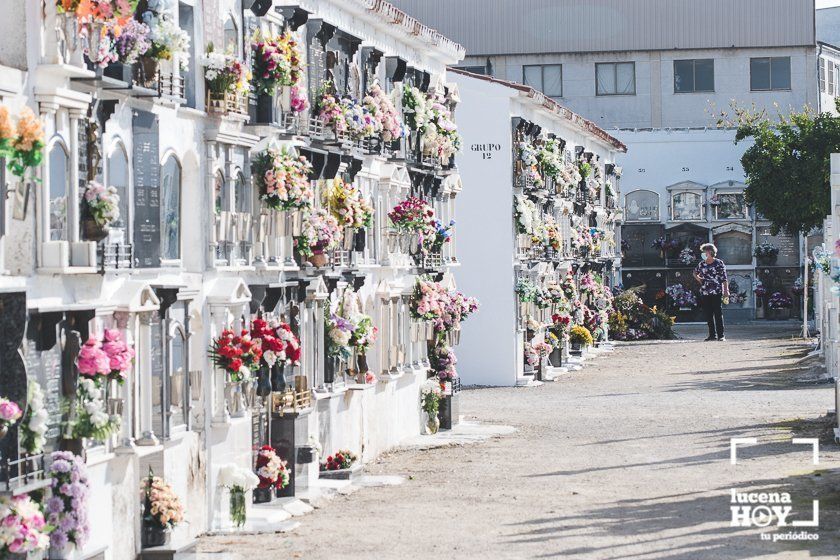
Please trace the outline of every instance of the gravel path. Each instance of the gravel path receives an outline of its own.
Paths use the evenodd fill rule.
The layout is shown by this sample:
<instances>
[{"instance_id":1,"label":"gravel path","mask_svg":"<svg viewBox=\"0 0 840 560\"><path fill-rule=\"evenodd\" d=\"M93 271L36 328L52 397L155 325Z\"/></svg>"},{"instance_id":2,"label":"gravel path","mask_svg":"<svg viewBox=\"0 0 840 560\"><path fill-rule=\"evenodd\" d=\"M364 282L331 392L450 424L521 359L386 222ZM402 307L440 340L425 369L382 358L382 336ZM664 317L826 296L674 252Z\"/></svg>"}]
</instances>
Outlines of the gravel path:
<instances>
[{"instance_id":1,"label":"gravel path","mask_svg":"<svg viewBox=\"0 0 840 560\"><path fill-rule=\"evenodd\" d=\"M199 543L201 552L225 552L228 558L381 559L498 559L557 558L596 559L839 558L840 449L831 442L827 421L815 421L833 407L833 386L807 382L809 370L796 362L807 352L791 322L731 327L729 342L703 343L701 328L683 328L684 341L623 345L577 372L538 388L471 389L463 394L462 413L482 421L516 425L517 433L475 445L387 454L366 470L371 473L402 474L412 478L401 486L364 489L338 498L304 518L296 531L282 535L205 538ZM820 528L806 530L820 537L815 543L763 541L760 528L730 527L730 489L742 491L789 492L801 520L810 517L811 499L820 498ZM812 465L809 445L791 445L791 437L823 436L819 466ZM738 465L729 464L731 437L757 437L759 444L741 448ZM770 532L789 533L794 529L769 527Z\"/></svg>"}]
</instances>

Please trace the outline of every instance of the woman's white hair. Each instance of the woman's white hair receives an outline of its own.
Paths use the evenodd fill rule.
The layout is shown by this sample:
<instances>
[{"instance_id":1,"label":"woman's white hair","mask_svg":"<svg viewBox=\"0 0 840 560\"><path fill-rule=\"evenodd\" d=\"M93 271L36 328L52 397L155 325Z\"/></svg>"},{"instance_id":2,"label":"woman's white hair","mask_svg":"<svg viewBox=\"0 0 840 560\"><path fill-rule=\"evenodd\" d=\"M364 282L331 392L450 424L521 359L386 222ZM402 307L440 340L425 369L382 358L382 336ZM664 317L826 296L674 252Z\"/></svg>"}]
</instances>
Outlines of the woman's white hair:
<instances>
[{"instance_id":1,"label":"woman's white hair","mask_svg":"<svg viewBox=\"0 0 840 560\"><path fill-rule=\"evenodd\" d=\"M712 243L706 243L702 245L701 244L700 249L701 253L707 251L711 251L712 255L715 256L717 255L718 251L717 247Z\"/></svg>"}]
</instances>

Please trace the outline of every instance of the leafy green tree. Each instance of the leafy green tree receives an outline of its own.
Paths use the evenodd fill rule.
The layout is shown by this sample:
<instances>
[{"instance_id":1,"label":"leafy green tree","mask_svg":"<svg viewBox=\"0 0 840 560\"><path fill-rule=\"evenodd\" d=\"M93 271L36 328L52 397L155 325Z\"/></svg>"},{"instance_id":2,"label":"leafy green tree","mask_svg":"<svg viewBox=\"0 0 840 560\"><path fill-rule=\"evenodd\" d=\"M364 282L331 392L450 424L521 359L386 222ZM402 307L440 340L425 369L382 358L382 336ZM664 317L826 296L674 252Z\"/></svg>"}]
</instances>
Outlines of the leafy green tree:
<instances>
[{"instance_id":1,"label":"leafy green tree","mask_svg":"<svg viewBox=\"0 0 840 560\"><path fill-rule=\"evenodd\" d=\"M828 113L817 114L809 108L785 115L780 113L772 120L766 112L733 106L734 118L722 113L718 121L718 126L733 126L737 128L735 144L752 139L754 143L745 152L740 160L747 176L746 199L770 222L774 233L784 231L791 234L804 233L821 226L826 215L830 213L830 154L840 152L840 120ZM836 101L840 109L840 98Z\"/></svg>"}]
</instances>

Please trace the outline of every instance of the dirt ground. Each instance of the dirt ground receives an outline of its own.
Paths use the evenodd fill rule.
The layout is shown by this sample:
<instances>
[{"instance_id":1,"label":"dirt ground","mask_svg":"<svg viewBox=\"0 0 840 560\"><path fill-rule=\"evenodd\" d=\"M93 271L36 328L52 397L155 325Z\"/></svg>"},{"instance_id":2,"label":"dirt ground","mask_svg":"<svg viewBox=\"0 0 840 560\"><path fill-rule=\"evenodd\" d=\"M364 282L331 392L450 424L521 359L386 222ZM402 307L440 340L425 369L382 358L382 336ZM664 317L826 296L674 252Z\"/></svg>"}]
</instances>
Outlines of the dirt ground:
<instances>
[{"instance_id":1,"label":"dirt ground","mask_svg":"<svg viewBox=\"0 0 840 560\"><path fill-rule=\"evenodd\" d=\"M840 447L833 443L826 412L834 407L833 385L814 382L815 374L797 361L808 352L792 323L759 323L731 328L726 342L701 342L704 334L698 327L683 328L681 342L621 344L613 354L599 357L581 371L536 388L496 388L464 391L461 413L484 422L515 425L516 433L475 445L389 453L367 468L367 472L406 475L411 479L399 486L362 489L300 519L301 526L289 534L205 538L200 541L201 558L286 559L524 559L528 558L645 559L840 558ZM810 519L813 499L820 500L820 527L731 527L730 490L790 494L793 519ZM822 437L818 466L812 464L811 445L792 445L791 437ZM757 444L739 447L737 465L730 464L730 441L732 437L757 438ZM804 532L818 540L773 542L772 534L796 535Z\"/></svg>"}]
</instances>

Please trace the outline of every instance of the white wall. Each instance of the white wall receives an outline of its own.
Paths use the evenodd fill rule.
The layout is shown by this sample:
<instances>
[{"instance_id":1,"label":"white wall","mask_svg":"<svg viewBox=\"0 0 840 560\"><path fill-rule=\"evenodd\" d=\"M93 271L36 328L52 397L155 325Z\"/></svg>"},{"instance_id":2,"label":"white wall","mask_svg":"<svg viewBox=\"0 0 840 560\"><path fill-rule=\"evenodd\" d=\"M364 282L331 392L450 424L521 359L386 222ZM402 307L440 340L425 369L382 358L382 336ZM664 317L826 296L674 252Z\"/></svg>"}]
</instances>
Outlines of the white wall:
<instances>
[{"instance_id":1,"label":"white wall","mask_svg":"<svg viewBox=\"0 0 840 560\"><path fill-rule=\"evenodd\" d=\"M482 305L478 314L464 326L460 345L456 348L459 374L464 384L511 385L516 382L515 328L515 312L513 296L513 254L512 189L510 89L451 73L450 78L458 84L462 101L457 108L457 117L464 147L457 161L465 188L456 199L458 248L462 266L457 272L459 289L468 295L477 297ZM495 144L499 149L482 149L481 144ZM489 159L483 158L485 153L491 154Z\"/></svg>"},{"instance_id":2,"label":"white wall","mask_svg":"<svg viewBox=\"0 0 840 560\"><path fill-rule=\"evenodd\" d=\"M792 108L801 110L805 104L816 105L818 92L815 48L725 49L603 53L490 56L494 76L517 82L523 82L522 66L528 64L563 64L563 97L559 101L570 109L590 119L603 128L690 127L714 126L713 111L728 109L731 99L743 104L755 102L757 106L772 109L775 102L782 111ZM791 91L750 92L750 57L791 56ZM715 91L711 93L674 93L673 60L713 58L715 62ZM596 96L595 81L595 65L599 62L636 62L636 95L622 96ZM484 65L488 57L467 57L463 65Z\"/></svg>"}]
</instances>

